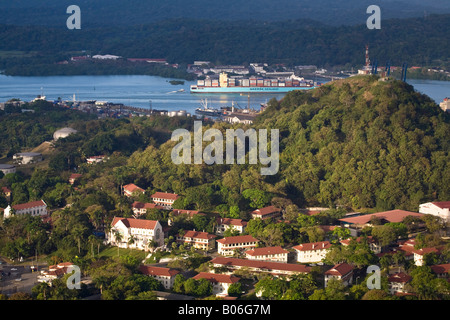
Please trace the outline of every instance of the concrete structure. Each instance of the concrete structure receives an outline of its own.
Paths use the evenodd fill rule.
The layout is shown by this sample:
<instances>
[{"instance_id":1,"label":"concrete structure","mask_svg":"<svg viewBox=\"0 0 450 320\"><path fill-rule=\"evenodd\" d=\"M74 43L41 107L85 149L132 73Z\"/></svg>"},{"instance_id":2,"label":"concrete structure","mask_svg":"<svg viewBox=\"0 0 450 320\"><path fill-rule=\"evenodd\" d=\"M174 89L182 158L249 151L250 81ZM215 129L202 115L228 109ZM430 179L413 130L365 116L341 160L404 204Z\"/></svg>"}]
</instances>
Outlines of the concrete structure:
<instances>
[{"instance_id":1,"label":"concrete structure","mask_svg":"<svg viewBox=\"0 0 450 320\"><path fill-rule=\"evenodd\" d=\"M78 131L74 129L67 127L60 129L54 132L53 137L54 140L58 140L59 139L68 137L69 135L77 133Z\"/></svg>"},{"instance_id":2,"label":"concrete structure","mask_svg":"<svg viewBox=\"0 0 450 320\"><path fill-rule=\"evenodd\" d=\"M6 164L0 164L0 171L2 171L4 175L11 173L15 173L16 171L16 167L14 165Z\"/></svg>"},{"instance_id":3,"label":"concrete structure","mask_svg":"<svg viewBox=\"0 0 450 320\"><path fill-rule=\"evenodd\" d=\"M114 218L111 224L111 229L107 236L107 243L124 248L134 248L143 250L147 250L150 246L150 241L155 241L159 247L164 244L164 235L161 224L155 220L148 220L129 218L114 217ZM117 234L120 234L120 239L118 239Z\"/></svg>"},{"instance_id":4,"label":"concrete structure","mask_svg":"<svg viewBox=\"0 0 450 320\"><path fill-rule=\"evenodd\" d=\"M432 202L424 203L419 205L419 213L425 214L429 214L437 216L443 219L446 223L450 223L450 201L445 201L441 202Z\"/></svg>"},{"instance_id":5,"label":"concrete structure","mask_svg":"<svg viewBox=\"0 0 450 320\"><path fill-rule=\"evenodd\" d=\"M325 277L325 287L327 287L327 284L330 279L334 279L341 280L345 286L348 286L352 284L353 280L353 268L350 264L346 263L341 263L334 266L330 269L324 273Z\"/></svg>"},{"instance_id":6,"label":"concrete structure","mask_svg":"<svg viewBox=\"0 0 450 320\"><path fill-rule=\"evenodd\" d=\"M13 207L9 206L4 210L4 218L9 218L13 213L13 211L15 215L26 215L26 214L34 216L44 216L48 214L47 210L47 206L45 202L42 200L38 200L40 201L36 201L20 204L19 204L12 206Z\"/></svg>"},{"instance_id":7,"label":"concrete structure","mask_svg":"<svg viewBox=\"0 0 450 320\"><path fill-rule=\"evenodd\" d=\"M267 261L288 263L288 257L289 251L285 250L280 246L276 246L274 247L264 247L252 249L245 252L246 258L252 260Z\"/></svg>"},{"instance_id":8,"label":"concrete structure","mask_svg":"<svg viewBox=\"0 0 450 320\"><path fill-rule=\"evenodd\" d=\"M14 162L20 165L23 165L35 163L39 162L43 160L42 153L26 152L24 153L18 153L13 155L13 158Z\"/></svg>"},{"instance_id":9,"label":"concrete structure","mask_svg":"<svg viewBox=\"0 0 450 320\"><path fill-rule=\"evenodd\" d=\"M251 212L251 215L253 219L257 218L264 219L280 217L282 215L281 210L273 206L269 206L259 209L257 209Z\"/></svg>"},{"instance_id":10,"label":"concrete structure","mask_svg":"<svg viewBox=\"0 0 450 320\"><path fill-rule=\"evenodd\" d=\"M210 250L215 248L215 241L216 235L210 234L206 232L201 232L193 230L185 231L183 235L178 235L176 239L177 243L182 243L193 246L195 248L205 250Z\"/></svg>"},{"instance_id":11,"label":"concrete structure","mask_svg":"<svg viewBox=\"0 0 450 320\"><path fill-rule=\"evenodd\" d=\"M168 210L173 210L172 206L175 200L179 198L178 194L169 193L163 192L155 192L151 197L153 202L163 207Z\"/></svg>"}]
</instances>

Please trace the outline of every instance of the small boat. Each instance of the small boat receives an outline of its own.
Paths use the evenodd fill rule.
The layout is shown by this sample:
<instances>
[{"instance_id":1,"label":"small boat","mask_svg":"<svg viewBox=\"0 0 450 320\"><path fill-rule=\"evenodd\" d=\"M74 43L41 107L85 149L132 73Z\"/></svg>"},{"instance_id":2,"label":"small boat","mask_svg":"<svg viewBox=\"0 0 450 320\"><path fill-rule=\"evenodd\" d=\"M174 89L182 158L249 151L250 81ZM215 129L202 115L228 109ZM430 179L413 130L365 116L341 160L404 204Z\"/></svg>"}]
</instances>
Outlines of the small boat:
<instances>
[{"instance_id":1,"label":"small boat","mask_svg":"<svg viewBox=\"0 0 450 320\"><path fill-rule=\"evenodd\" d=\"M207 100L203 101L202 99L202 107L200 108L196 108L195 111L198 114L209 116L220 116L222 113L222 111L218 109L208 107L207 102Z\"/></svg>"}]
</instances>

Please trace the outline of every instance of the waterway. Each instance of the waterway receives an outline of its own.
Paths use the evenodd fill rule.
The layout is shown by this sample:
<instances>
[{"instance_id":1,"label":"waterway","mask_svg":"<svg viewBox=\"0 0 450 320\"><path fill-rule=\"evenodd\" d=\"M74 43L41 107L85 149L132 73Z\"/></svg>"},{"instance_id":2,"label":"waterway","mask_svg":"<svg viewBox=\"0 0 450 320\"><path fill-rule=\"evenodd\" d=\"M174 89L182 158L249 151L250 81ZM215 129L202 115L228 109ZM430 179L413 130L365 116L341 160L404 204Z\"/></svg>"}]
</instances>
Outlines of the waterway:
<instances>
[{"instance_id":1,"label":"waterway","mask_svg":"<svg viewBox=\"0 0 450 320\"><path fill-rule=\"evenodd\" d=\"M259 110L261 103L267 103L271 98L281 99L285 94L235 94L191 94L188 87L195 82L185 81L184 85L173 85L169 83L170 79L154 76L132 75L102 76L62 76L30 77L10 76L0 75L0 103L13 98L17 98L26 101L30 101L40 95L45 95L47 100L52 101L57 99L83 101L91 100L112 102L137 107L172 111L183 110L192 113L206 100L211 107L230 106L234 104L243 108L249 107ZM450 81L414 80L406 80L418 91L426 94L439 103L446 97L450 97Z\"/></svg>"}]
</instances>

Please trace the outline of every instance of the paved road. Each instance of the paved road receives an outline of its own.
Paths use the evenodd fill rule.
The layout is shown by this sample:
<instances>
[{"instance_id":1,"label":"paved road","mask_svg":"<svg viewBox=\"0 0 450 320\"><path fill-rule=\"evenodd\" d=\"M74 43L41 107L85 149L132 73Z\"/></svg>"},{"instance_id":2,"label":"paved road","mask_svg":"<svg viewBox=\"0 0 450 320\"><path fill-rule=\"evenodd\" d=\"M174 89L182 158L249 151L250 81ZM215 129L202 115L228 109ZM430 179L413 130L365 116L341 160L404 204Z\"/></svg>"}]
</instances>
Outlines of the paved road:
<instances>
[{"instance_id":1,"label":"paved road","mask_svg":"<svg viewBox=\"0 0 450 320\"><path fill-rule=\"evenodd\" d=\"M4 261L0 260L0 273L1 277L0 284L0 293L8 295L18 292L25 292L31 294L31 288L38 283L37 280L38 272L32 272L30 266L17 266L8 264Z\"/></svg>"}]
</instances>

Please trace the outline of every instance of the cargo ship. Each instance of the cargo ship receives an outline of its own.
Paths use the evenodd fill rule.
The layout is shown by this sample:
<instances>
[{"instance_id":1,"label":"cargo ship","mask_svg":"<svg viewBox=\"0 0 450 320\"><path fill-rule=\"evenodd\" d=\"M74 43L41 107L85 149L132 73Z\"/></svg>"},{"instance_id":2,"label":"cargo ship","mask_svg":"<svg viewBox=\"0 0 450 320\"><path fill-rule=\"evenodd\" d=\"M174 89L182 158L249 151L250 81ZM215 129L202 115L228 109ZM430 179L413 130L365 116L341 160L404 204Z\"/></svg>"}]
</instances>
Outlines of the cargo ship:
<instances>
[{"instance_id":1,"label":"cargo ship","mask_svg":"<svg viewBox=\"0 0 450 320\"><path fill-rule=\"evenodd\" d=\"M190 90L191 93L285 93L294 90L305 90L315 88L321 84L310 80L305 80L302 78L297 78L273 79L256 77L244 78L229 78L226 73L221 73L218 79L212 79L208 78L204 80L198 80L196 85L191 85Z\"/></svg>"}]
</instances>

